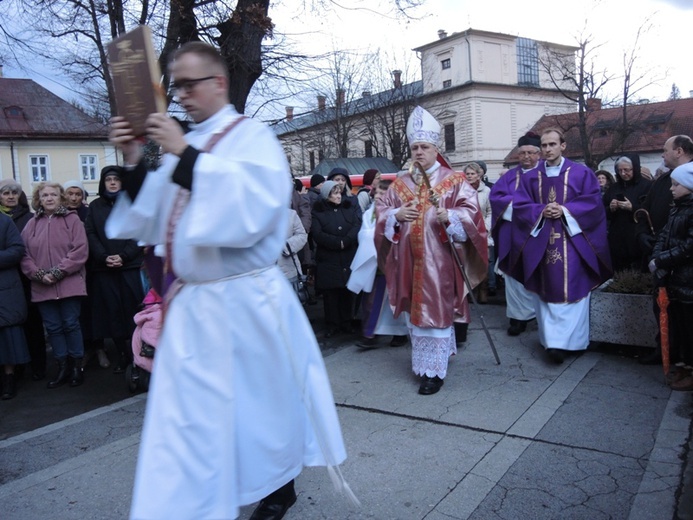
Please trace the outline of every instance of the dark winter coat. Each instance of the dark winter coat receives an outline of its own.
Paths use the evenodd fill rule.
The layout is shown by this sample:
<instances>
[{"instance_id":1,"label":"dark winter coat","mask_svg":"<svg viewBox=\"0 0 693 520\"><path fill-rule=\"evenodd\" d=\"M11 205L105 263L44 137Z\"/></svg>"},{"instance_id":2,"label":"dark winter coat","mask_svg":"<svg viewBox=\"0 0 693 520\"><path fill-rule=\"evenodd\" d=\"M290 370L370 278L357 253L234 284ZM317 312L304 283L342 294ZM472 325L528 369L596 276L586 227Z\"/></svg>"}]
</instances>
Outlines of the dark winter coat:
<instances>
[{"instance_id":1,"label":"dark winter coat","mask_svg":"<svg viewBox=\"0 0 693 520\"><path fill-rule=\"evenodd\" d=\"M651 186L652 182L642 177L639 157L635 155L627 155L633 163L633 178L626 183L617 173L617 181L610 186L603 198L608 222L608 238L613 268L615 271L630 267L640 267L643 262L643 257L636 236L636 224L633 218L634 213L640 208ZM621 200L628 199L632 205L632 211L618 209L614 212L610 211L609 206L613 199Z\"/></svg>"},{"instance_id":2,"label":"dark winter coat","mask_svg":"<svg viewBox=\"0 0 693 520\"><path fill-rule=\"evenodd\" d=\"M0 214L0 327L4 327L21 324L25 321L27 310L25 296L18 268L25 252L25 247L17 227L8 216Z\"/></svg>"},{"instance_id":3,"label":"dark winter coat","mask_svg":"<svg viewBox=\"0 0 693 520\"><path fill-rule=\"evenodd\" d=\"M345 288L351 272L350 266L357 249L357 238L361 223L361 214L358 208L358 204L353 204L350 199L343 200L338 206L322 198L313 206L312 233L313 239L317 245L316 254L316 288L321 289Z\"/></svg>"},{"instance_id":4,"label":"dark winter coat","mask_svg":"<svg viewBox=\"0 0 693 520\"><path fill-rule=\"evenodd\" d=\"M19 203L9 214L18 229L20 233L31 219L33 215L30 210L28 203L26 201L26 197L23 193L20 197ZM24 205L22 202L22 197L24 201Z\"/></svg>"},{"instance_id":5,"label":"dark winter coat","mask_svg":"<svg viewBox=\"0 0 693 520\"><path fill-rule=\"evenodd\" d=\"M670 212L668 221L663 230L659 233L652 255L658 270L654 273L659 285L666 285L670 299L677 300L687 303L693 303L693 194L689 194L687 197L674 201L674 206Z\"/></svg>"},{"instance_id":6,"label":"dark winter coat","mask_svg":"<svg viewBox=\"0 0 693 520\"><path fill-rule=\"evenodd\" d=\"M89 268L90 272L122 270L140 269L143 261L143 248L138 246L136 241L132 240L114 239L107 238L105 230L106 222L115 203L115 198L106 197L105 181L103 173L99 185L99 198L90 203L89 210L85 223L85 227L89 243ZM123 262L123 267L119 268L106 267L106 257L119 254ZM105 171L104 174L112 174L112 171Z\"/></svg>"},{"instance_id":7,"label":"dark winter coat","mask_svg":"<svg viewBox=\"0 0 693 520\"><path fill-rule=\"evenodd\" d=\"M656 239L656 235L663 229L667 222L673 200L671 192L671 171L661 175L653 182L649 191L641 207L648 212L655 234L653 235L648 222L644 215L640 218L636 227L637 239L642 253L647 257L651 256Z\"/></svg>"}]
</instances>

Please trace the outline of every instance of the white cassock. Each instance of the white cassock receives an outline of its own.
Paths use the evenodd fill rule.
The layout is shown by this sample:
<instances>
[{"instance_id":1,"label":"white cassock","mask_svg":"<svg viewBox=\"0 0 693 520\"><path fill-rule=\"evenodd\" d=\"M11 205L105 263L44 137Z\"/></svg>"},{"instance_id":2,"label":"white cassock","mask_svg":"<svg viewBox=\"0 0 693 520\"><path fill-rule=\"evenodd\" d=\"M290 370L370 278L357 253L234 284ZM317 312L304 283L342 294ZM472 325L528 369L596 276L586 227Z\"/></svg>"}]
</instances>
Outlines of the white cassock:
<instances>
[{"instance_id":1,"label":"white cassock","mask_svg":"<svg viewBox=\"0 0 693 520\"><path fill-rule=\"evenodd\" d=\"M131 514L132 519L200 520L237 518L240 506L256 502L297 476L305 465L339 465L346 455L333 397L321 354L309 322L288 281L275 264L285 243L291 185L285 154L270 129L248 118L237 125L208 153L201 153L195 163L191 198L178 223L172 244L174 271L185 283L168 309L155 360L139 454ZM179 187L170 180L179 158L167 154L159 170L149 173L134 203L125 195L120 196L106 227L110 237L133 238L148 244L164 244L168 219ZM239 115L230 104L207 120L194 126L185 139L198 150Z\"/></svg>"}]
</instances>

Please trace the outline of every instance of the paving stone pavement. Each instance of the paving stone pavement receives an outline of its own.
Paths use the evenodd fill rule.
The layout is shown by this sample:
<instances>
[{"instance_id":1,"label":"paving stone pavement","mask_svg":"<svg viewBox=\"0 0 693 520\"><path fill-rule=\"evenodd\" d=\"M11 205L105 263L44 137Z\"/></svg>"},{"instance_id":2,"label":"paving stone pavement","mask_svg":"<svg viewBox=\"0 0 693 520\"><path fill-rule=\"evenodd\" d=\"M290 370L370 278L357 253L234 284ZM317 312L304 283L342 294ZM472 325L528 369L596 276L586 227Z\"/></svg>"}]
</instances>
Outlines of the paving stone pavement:
<instances>
[{"instance_id":1,"label":"paving stone pavement","mask_svg":"<svg viewBox=\"0 0 693 520\"><path fill-rule=\"evenodd\" d=\"M355 508L335 491L324 468L307 468L297 480L298 501L285 516L286 520L341 519L415 520L490 519L620 519L637 520L691 518L689 498L684 487L693 409L691 394L671 392L663 383L661 367L642 366L631 356L595 349L559 365L549 364L536 340L536 325L518 338L507 337L503 306L482 306L502 362L497 366L477 320L471 325L467 345L452 359L443 390L432 396L418 396L418 380L410 372L410 347L363 350L355 346L353 336L322 343L349 455L341 470L362 504ZM0 442L0 518L4 520L50 519L118 519L127 517L145 399L144 394ZM254 507L246 506L239 517L246 520Z\"/></svg>"}]
</instances>

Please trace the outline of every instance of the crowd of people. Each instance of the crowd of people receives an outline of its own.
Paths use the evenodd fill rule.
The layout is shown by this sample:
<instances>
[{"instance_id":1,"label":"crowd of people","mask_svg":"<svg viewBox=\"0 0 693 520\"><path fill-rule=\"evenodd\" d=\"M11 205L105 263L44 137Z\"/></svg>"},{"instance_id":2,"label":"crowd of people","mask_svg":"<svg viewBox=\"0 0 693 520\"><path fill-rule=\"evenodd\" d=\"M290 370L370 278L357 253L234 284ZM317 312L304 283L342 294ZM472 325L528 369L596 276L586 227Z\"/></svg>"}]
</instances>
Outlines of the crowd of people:
<instances>
[{"instance_id":1,"label":"crowd of people","mask_svg":"<svg viewBox=\"0 0 693 520\"><path fill-rule=\"evenodd\" d=\"M84 382L83 370L87 360L96 353L101 367L109 368L110 361L104 349L104 339L112 338L117 348L117 360L114 373L123 373L131 358L130 337L134 328L133 318L143 298L144 290L141 274L142 248L133 240L113 240L106 237L104 230L106 220L121 187L120 166L108 166L101 173L98 197L87 206L87 193L80 181L71 181L62 185L51 182L37 183L31 195L31 207L22 186L12 180L4 180L0 186L0 200L5 243L2 254L7 256L1 274L9 281L3 286L8 292L5 302L13 302L3 317L1 332L3 339L0 349L0 362L3 366L2 399L10 399L16 396L18 374L22 376L25 363L31 368L31 378L37 382L47 377L46 337L57 368L46 385L50 389L69 383L74 388Z\"/></svg>"},{"instance_id":2,"label":"crowd of people","mask_svg":"<svg viewBox=\"0 0 693 520\"><path fill-rule=\"evenodd\" d=\"M423 107L413 109L406 126L412 166L386 182L375 169L364 172L364 186L355 194L347 170L335 167L327 177L312 175L309 188L287 182L289 169L281 147L268 128L237 113L228 101L228 71L216 49L195 41L176 51L169 65L173 90L193 122L187 129L164 114L151 114L147 121L147 135L164 153L158 170L147 171L141 141L124 117L113 117L110 138L122 153L125 164L102 169L98 198L87 205L87 194L80 182L36 184L31 196L32 214L21 186L11 180L0 183L0 291L0 363L3 367L2 400L16 396L16 368L29 363L33 380L46 378L46 336L57 366L47 388L83 385L85 357L92 354L104 368L111 364L103 347L109 337L116 347L114 373L122 373L131 359L132 320L150 284L141 273L146 254L162 256L156 284L164 298L157 361L147 406L131 512L133 518L205 517L234 518L242 505L259 501L251 520L280 520L297 499L293 481L305 465L327 465L342 491L349 492L338 465L347 457L327 375L313 330L292 290L306 275L324 304L325 338L354 333L362 348L374 348L383 335L394 348L411 342L411 366L421 395L433 395L443 388L450 358L466 339L472 291L483 304L503 277L511 337L525 333L529 321L537 319L538 337L550 360L557 363L589 346L589 294L620 269L650 270L657 286L668 289L673 362L669 383L675 390L693 390L693 140L675 135L664 144L665 171L651 180L635 154L624 154L615 161L616 177L565 158L566 140L558 128L522 136L518 142L519 164L488 186L484 161L471 162L457 173L439 153L440 125ZM648 216L635 222L638 211Z\"/></svg>"}]
</instances>

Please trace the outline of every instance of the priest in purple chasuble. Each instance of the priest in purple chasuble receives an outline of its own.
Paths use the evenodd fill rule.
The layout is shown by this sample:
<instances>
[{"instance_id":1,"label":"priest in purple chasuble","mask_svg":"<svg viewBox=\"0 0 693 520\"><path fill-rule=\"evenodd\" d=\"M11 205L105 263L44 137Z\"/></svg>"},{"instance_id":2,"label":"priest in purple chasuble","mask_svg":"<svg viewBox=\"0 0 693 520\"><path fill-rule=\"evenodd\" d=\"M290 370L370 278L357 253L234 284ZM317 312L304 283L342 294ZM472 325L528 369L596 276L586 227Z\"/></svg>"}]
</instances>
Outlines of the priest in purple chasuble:
<instances>
[{"instance_id":1,"label":"priest in purple chasuble","mask_svg":"<svg viewBox=\"0 0 693 520\"><path fill-rule=\"evenodd\" d=\"M376 245L380 256L385 258L385 272L390 303L395 317L405 314L412 344L412 369L422 378L419 393L429 395L439 390L447 373L448 358L457 351L453 322L468 323L470 319L467 291L463 277L452 254L448 237L452 239L465 267L471 286L475 287L485 278L488 263L487 236L476 193L464 176L441 164L437 146L440 135L440 124L426 111L418 106L412 113L407 124L407 136L412 152L412 161L419 163L425 172L415 169L398 177L377 203Z\"/></svg>"},{"instance_id":2,"label":"priest in purple chasuble","mask_svg":"<svg viewBox=\"0 0 693 520\"><path fill-rule=\"evenodd\" d=\"M506 314L510 321L510 325L507 331L509 335L514 336L518 335L525 331L528 322L535 318L534 298L532 293L527 290L521 282L509 275L510 266L515 263L517 251L513 250L511 241L512 225L513 199L523 175L535 168L539 160L541 151L540 144L540 137L529 131L518 140L518 150L519 164L502 175L493 186L489 198L492 209L492 233L498 258L496 271L505 277Z\"/></svg>"},{"instance_id":3,"label":"priest in purple chasuble","mask_svg":"<svg viewBox=\"0 0 693 520\"><path fill-rule=\"evenodd\" d=\"M535 170L523 175L513 202L513 248L521 253L509 270L515 278L522 281L527 289L535 293L539 340L556 363L563 362L567 351L585 350L589 343L589 298L591 291L609 278L612 272L606 233L606 217L596 176L587 166L565 159L562 154L566 144L560 131L551 129L542 133L541 142L544 159Z\"/></svg>"}]
</instances>

